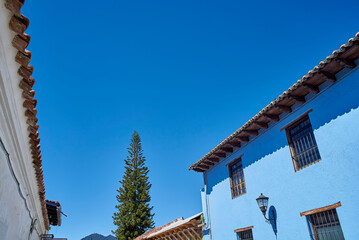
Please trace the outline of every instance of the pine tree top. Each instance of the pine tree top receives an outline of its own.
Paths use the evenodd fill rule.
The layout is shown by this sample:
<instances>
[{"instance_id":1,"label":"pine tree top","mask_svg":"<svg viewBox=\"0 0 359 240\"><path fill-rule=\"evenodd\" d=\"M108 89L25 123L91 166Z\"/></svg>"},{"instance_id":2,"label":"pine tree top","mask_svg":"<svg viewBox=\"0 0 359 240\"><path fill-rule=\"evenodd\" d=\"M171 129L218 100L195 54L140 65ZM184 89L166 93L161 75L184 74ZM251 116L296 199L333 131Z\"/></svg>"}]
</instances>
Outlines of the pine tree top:
<instances>
[{"instance_id":1,"label":"pine tree top","mask_svg":"<svg viewBox=\"0 0 359 240\"><path fill-rule=\"evenodd\" d=\"M116 207L117 211L114 213L113 218L114 223L118 228L113 232L118 240L131 240L141 235L148 230L154 227L154 223L153 218L154 214L152 213L153 207L150 206L150 199L151 201L150 191L151 185L148 176L149 171L145 164L146 159L143 155L140 136L136 130L132 135L130 146L128 149L128 157L124 160L125 164L125 172L121 181L120 182L121 185L117 191L119 193L116 197L118 204Z\"/></svg>"}]
</instances>

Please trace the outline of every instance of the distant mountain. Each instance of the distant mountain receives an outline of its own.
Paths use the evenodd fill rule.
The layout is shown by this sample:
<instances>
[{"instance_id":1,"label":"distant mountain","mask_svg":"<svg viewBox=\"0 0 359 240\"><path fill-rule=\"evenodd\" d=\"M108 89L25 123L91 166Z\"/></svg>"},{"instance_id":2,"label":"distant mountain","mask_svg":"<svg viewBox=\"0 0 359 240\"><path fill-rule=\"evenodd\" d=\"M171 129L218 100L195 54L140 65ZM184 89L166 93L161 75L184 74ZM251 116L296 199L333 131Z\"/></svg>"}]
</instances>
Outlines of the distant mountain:
<instances>
[{"instance_id":1,"label":"distant mountain","mask_svg":"<svg viewBox=\"0 0 359 240\"><path fill-rule=\"evenodd\" d=\"M92 234L81 239L82 240L117 240L114 236L110 235L109 235L106 237L100 234L99 234L96 233Z\"/></svg>"}]
</instances>

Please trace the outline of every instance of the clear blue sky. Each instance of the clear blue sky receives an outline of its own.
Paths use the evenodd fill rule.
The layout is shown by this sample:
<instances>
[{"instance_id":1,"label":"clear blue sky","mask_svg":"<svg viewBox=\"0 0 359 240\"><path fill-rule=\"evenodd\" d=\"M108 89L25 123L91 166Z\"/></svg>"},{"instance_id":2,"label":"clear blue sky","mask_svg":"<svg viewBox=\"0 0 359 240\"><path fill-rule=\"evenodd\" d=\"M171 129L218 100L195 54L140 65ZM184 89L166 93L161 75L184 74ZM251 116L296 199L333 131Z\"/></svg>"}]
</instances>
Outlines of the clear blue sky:
<instances>
[{"instance_id":1,"label":"clear blue sky","mask_svg":"<svg viewBox=\"0 0 359 240\"><path fill-rule=\"evenodd\" d=\"M218 1L119 0L97 1L45 1L33 0L25 2L23 12L30 20L30 27L26 32L32 36L29 48L33 53L31 63L34 67L35 88L38 101L40 133L47 199L60 201L68 217L63 219L63 227L51 229L56 236L76 240L95 232L108 235L114 227L112 222L116 191L124 170L124 160L132 133L135 128L142 138L144 152L150 172L152 203L154 207L156 227L182 216L187 217L201 211L200 192L202 185L202 175L188 170L189 165L200 158L300 78L358 31L358 1Z\"/></svg>"}]
</instances>

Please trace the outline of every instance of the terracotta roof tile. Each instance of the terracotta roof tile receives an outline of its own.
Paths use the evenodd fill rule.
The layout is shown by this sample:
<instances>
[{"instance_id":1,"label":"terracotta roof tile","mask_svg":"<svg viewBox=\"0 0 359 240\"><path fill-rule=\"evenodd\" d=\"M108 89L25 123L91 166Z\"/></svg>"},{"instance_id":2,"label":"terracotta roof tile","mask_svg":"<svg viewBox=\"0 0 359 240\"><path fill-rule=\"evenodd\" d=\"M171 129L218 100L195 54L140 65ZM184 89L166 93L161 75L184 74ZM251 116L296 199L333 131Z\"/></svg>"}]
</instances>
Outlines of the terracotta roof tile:
<instances>
[{"instance_id":1,"label":"terracotta roof tile","mask_svg":"<svg viewBox=\"0 0 359 240\"><path fill-rule=\"evenodd\" d=\"M228 137L220 143L203 157L198 161L192 164L189 168L189 170L193 170L203 172L209 169L200 165L206 160L211 157L216 152L232 141L242 133L245 133L245 130L261 118L265 116L269 117L268 111L279 106L287 99L294 101L296 100L296 95L292 93L297 89L307 84L310 80L315 78L316 75L318 75L326 80L331 80L329 74L335 75L339 71L344 68L351 68L356 67L352 59L343 57L351 49L355 47L356 58L358 58L359 47L357 47L359 42L359 31L354 38L349 39L346 44L341 45L340 49L333 51L331 55L327 57L300 79L293 85L285 91L277 98L265 107L254 116L241 127ZM324 72L323 70L331 65L333 73ZM333 62L335 62L335 66L333 66ZM255 125L261 128L258 124ZM277 118L276 121L280 121ZM301 97L305 96L298 96Z\"/></svg>"},{"instance_id":2,"label":"terracotta roof tile","mask_svg":"<svg viewBox=\"0 0 359 240\"><path fill-rule=\"evenodd\" d=\"M178 229L178 227L182 226L187 223L197 219L198 220L202 215L202 213L199 213L191 217L185 219L182 217L175 220L160 227L155 228L150 230L146 232L140 236L134 239L135 240L153 239L157 238L157 235L160 234L167 232L174 229Z\"/></svg>"},{"instance_id":3,"label":"terracotta roof tile","mask_svg":"<svg viewBox=\"0 0 359 240\"><path fill-rule=\"evenodd\" d=\"M162 226L152 229L148 231L136 238L133 240L142 240L147 239L147 237L151 234L158 232L164 228L170 225L179 221L183 220L183 218L179 218L175 220Z\"/></svg>"}]
</instances>

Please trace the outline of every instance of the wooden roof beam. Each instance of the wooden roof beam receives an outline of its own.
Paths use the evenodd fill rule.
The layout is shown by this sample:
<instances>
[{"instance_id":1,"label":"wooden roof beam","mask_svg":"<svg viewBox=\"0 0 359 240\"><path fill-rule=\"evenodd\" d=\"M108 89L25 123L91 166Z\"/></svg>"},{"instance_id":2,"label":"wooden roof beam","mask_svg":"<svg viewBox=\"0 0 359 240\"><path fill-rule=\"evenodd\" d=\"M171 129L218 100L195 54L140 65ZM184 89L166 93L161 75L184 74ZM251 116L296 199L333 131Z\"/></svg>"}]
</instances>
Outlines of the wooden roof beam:
<instances>
[{"instance_id":1,"label":"wooden roof beam","mask_svg":"<svg viewBox=\"0 0 359 240\"><path fill-rule=\"evenodd\" d=\"M305 97L303 96L289 95L288 98L295 101L295 102L300 103L302 104L306 102Z\"/></svg>"},{"instance_id":2,"label":"wooden roof beam","mask_svg":"<svg viewBox=\"0 0 359 240\"><path fill-rule=\"evenodd\" d=\"M249 137L239 136L235 137L235 138L242 142L248 142L249 141Z\"/></svg>"},{"instance_id":3,"label":"wooden roof beam","mask_svg":"<svg viewBox=\"0 0 359 240\"><path fill-rule=\"evenodd\" d=\"M203 239L202 238L193 228L189 229L196 235L196 238L197 236L199 240Z\"/></svg>"},{"instance_id":4,"label":"wooden roof beam","mask_svg":"<svg viewBox=\"0 0 359 240\"><path fill-rule=\"evenodd\" d=\"M196 225L194 226L199 227L198 225L204 224L203 223L201 219L197 219L196 221ZM201 225L200 227L202 227Z\"/></svg>"},{"instance_id":5,"label":"wooden roof beam","mask_svg":"<svg viewBox=\"0 0 359 240\"><path fill-rule=\"evenodd\" d=\"M178 240L176 236L175 237L173 233L170 233L169 238L172 240Z\"/></svg>"},{"instance_id":6,"label":"wooden roof beam","mask_svg":"<svg viewBox=\"0 0 359 240\"><path fill-rule=\"evenodd\" d=\"M185 240L179 233L178 231L176 234L176 237L177 235L180 239L181 240Z\"/></svg>"},{"instance_id":7,"label":"wooden roof beam","mask_svg":"<svg viewBox=\"0 0 359 240\"><path fill-rule=\"evenodd\" d=\"M186 239L190 239L190 238L183 229L182 231L178 232L181 233L185 238Z\"/></svg>"},{"instance_id":8,"label":"wooden roof beam","mask_svg":"<svg viewBox=\"0 0 359 240\"><path fill-rule=\"evenodd\" d=\"M319 74L319 76L325 80L325 81L334 82L336 81L336 79L335 75L332 74L328 72L324 71L320 71Z\"/></svg>"},{"instance_id":9,"label":"wooden roof beam","mask_svg":"<svg viewBox=\"0 0 359 240\"><path fill-rule=\"evenodd\" d=\"M337 58L335 59L338 64L343 67L351 69L355 68L356 66L355 62L351 60L345 59Z\"/></svg>"},{"instance_id":10,"label":"wooden roof beam","mask_svg":"<svg viewBox=\"0 0 359 240\"><path fill-rule=\"evenodd\" d=\"M233 151L233 147L222 147L221 150L225 151L227 153L232 153Z\"/></svg>"},{"instance_id":11,"label":"wooden roof beam","mask_svg":"<svg viewBox=\"0 0 359 240\"><path fill-rule=\"evenodd\" d=\"M263 114L263 118L264 117L269 120L272 121L277 121L278 123L279 119L279 115L267 114Z\"/></svg>"},{"instance_id":12,"label":"wooden roof beam","mask_svg":"<svg viewBox=\"0 0 359 240\"><path fill-rule=\"evenodd\" d=\"M187 229L183 230L186 231L188 234L189 236L190 234L191 238L195 239L196 240L197 240L195 236ZM202 239L197 239L200 240Z\"/></svg>"},{"instance_id":13,"label":"wooden roof beam","mask_svg":"<svg viewBox=\"0 0 359 240\"><path fill-rule=\"evenodd\" d=\"M189 222L185 224L189 225L186 227L193 227L198 225L197 221L196 220L192 220Z\"/></svg>"},{"instance_id":14,"label":"wooden roof beam","mask_svg":"<svg viewBox=\"0 0 359 240\"><path fill-rule=\"evenodd\" d=\"M187 227L180 226L179 225L177 233L181 233L179 232L184 231L182 230L186 228Z\"/></svg>"},{"instance_id":15,"label":"wooden roof beam","mask_svg":"<svg viewBox=\"0 0 359 240\"><path fill-rule=\"evenodd\" d=\"M305 83L304 82L303 87L304 87L309 91L313 93L318 94L320 91L318 87L314 85Z\"/></svg>"},{"instance_id":16,"label":"wooden roof beam","mask_svg":"<svg viewBox=\"0 0 359 240\"><path fill-rule=\"evenodd\" d=\"M292 111L291 107L283 105L277 105L276 108L283 112L291 113Z\"/></svg>"},{"instance_id":17,"label":"wooden roof beam","mask_svg":"<svg viewBox=\"0 0 359 240\"><path fill-rule=\"evenodd\" d=\"M214 156L211 156L207 158L207 160L213 162L214 163L218 163L219 162L219 158Z\"/></svg>"},{"instance_id":18,"label":"wooden roof beam","mask_svg":"<svg viewBox=\"0 0 359 240\"><path fill-rule=\"evenodd\" d=\"M172 239L177 240L179 239L175 236L175 231L171 231L173 232L170 232L169 236L171 240L174 240Z\"/></svg>"},{"instance_id":19,"label":"wooden roof beam","mask_svg":"<svg viewBox=\"0 0 359 240\"><path fill-rule=\"evenodd\" d=\"M196 168L201 169L205 171L209 169L209 167L204 165L200 165L196 166Z\"/></svg>"},{"instance_id":20,"label":"wooden roof beam","mask_svg":"<svg viewBox=\"0 0 359 240\"><path fill-rule=\"evenodd\" d=\"M215 164L212 165L212 163L207 163L204 161L200 163L200 164L209 168Z\"/></svg>"},{"instance_id":21,"label":"wooden roof beam","mask_svg":"<svg viewBox=\"0 0 359 240\"><path fill-rule=\"evenodd\" d=\"M254 126L255 125L258 127L268 129L268 124L264 122L254 122Z\"/></svg>"},{"instance_id":22,"label":"wooden roof beam","mask_svg":"<svg viewBox=\"0 0 359 240\"><path fill-rule=\"evenodd\" d=\"M216 152L212 154L215 156L225 158L226 157L226 153L220 152Z\"/></svg>"},{"instance_id":23,"label":"wooden roof beam","mask_svg":"<svg viewBox=\"0 0 359 240\"><path fill-rule=\"evenodd\" d=\"M233 147L234 148L240 148L241 146L241 142L239 141L231 141L227 143L229 145Z\"/></svg>"},{"instance_id":24,"label":"wooden roof beam","mask_svg":"<svg viewBox=\"0 0 359 240\"><path fill-rule=\"evenodd\" d=\"M210 161L206 160L202 162L204 164L208 166L212 166L216 164Z\"/></svg>"},{"instance_id":25,"label":"wooden roof beam","mask_svg":"<svg viewBox=\"0 0 359 240\"><path fill-rule=\"evenodd\" d=\"M203 228L201 227L206 226L206 223L202 222L196 227Z\"/></svg>"},{"instance_id":26,"label":"wooden roof beam","mask_svg":"<svg viewBox=\"0 0 359 240\"><path fill-rule=\"evenodd\" d=\"M196 168L193 168L194 171L203 173L204 172L206 171L200 168L194 167Z\"/></svg>"},{"instance_id":27,"label":"wooden roof beam","mask_svg":"<svg viewBox=\"0 0 359 240\"><path fill-rule=\"evenodd\" d=\"M258 134L258 130L243 130L243 132L249 135L254 136L258 136L259 132Z\"/></svg>"}]
</instances>

